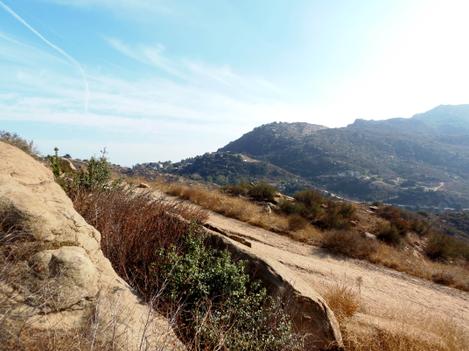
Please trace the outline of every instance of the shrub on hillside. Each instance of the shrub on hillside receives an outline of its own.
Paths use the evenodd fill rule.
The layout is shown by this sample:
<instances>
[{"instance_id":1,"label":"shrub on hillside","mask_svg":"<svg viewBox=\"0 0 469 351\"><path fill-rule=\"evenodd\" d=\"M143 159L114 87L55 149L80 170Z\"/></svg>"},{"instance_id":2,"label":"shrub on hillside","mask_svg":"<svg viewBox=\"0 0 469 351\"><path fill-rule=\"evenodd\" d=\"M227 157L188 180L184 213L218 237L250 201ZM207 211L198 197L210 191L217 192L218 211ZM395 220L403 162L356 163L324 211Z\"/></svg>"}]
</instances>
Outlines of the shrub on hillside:
<instances>
[{"instance_id":1,"label":"shrub on hillside","mask_svg":"<svg viewBox=\"0 0 469 351\"><path fill-rule=\"evenodd\" d=\"M430 237L425 248L425 252L427 256L431 259L436 260L440 260L463 259L469 262L469 245L468 243L449 236L444 234L433 232Z\"/></svg>"},{"instance_id":2,"label":"shrub on hillside","mask_svg":"<svg viewBox=\"0 0 469 351\"><path fill-rule=\"evenodd\" d=\"M73 198L76 209L86 220L100 231L102 236L101 245L105 256L109 258L116 271L149 301L159 295L158 307L162 313L174 314L174 309L179 311L177 316L178 326L177 331L190 348L198 350L210 350L219 347L232 350L294 350L297 344L297 338L292 331L290 323L280 304L268 297L264 289L257 283L252 282L245 271L242 263L233 261L228 253L207 248L198 225L206 219L206 212L192 206L155 199L150 193L136 194L121 187L113 187L96 190L77 192Z\"/></svg>"},{"instance_id":3,"label":"shrub on hillside","mask_svg":"<svg viewBox=\"0 0 469 351\"><path fill-rule=\"evenodd\" d=\"M328 306L331 308L340 324L348 318L352 317L359 309L361 303L360 298L357 292L351 288L344 284L336 284L328 288L325 293L324 297L327 302Z\"/></svg>"},{"instance_id":4,"label":"shrub on hillside","mask_svg":"<svg viewBox=\"0 0 469 351\"><path fill-rule=\"evenodd\" d=\"M242 182L240 183L234 184L230 184L223 187L222 189L224 192L234 196L247 196L251 186L249 183Z\"/></svg>"},{"instance_id":5,"label":"shrub on hillside","mask_svg":"<svg viewBox=\"0 0 469 351\"><path fill-rule=\"evenodd\" d=\"M333 253L355 258L364 259L370 258L377 250L377 244L372 240L364 238L360 234L349 231L344 231L337 230L326 233L322 242L321 246Z\"/></svg>"},{"instance_id":6,"label":"shrub on hillside","mask_svg":"<svg viewBox=\"0 0 469 351\"><path fill-rule=\"evenodd\" d=\"M428 234L431 227L430 223L426 221L424 216L417 213L409 212L393 206L381 206L377 212L379 216L387 220L398 230L401 235L405 235L408 231L413 231L421 236Z\"/></svg>"},{"instance_id":7,"label":"shrub on hillside","mask_svg":"<svg viewBox=\"0 0 469 351\"><path fill-rule=\"evenodd\" d=\"M325 229L335 229L342 230L350 228L352 219L355 212L353 205L342 202L334 201L328 201L327 206L323 213L316 222L319 227Z\"/></svg>"},{"instance_id":8,"label":"shrub on hillside","mask_svg":"<svg viewBox=\"0 0 469 351\"><path fill-rule=\"evenodd\" d=\"M309 190L305 190L295 193L294 196L295 200L303 204L307 207L313 207L316 205L320 205L325 202L324 196L323 196L317 191L311 189Z\"/></svg>"},{"instance_id":9,"label":"shrub on hillside","mask_svg":"<svg viewBox=\"0 0 469 351\"><path fill-rule=\"evenodd\" d=\"M294 214L288 217L288 226L289 230L295 231L300 230L305 228L309 223L305 218L297 214Z\"/></svg>"},{"instance_id":10,"label":"shrub on hillside","mask_svg":"<svg viewBox=\"0 0 469 351\"><path fill-rule=\"evenodd\" d=\"M401 244L402 240L402 236L399 231L394 225L387 223L383 224L378 227L376 237L380 240L392 245L397 246Z\"/></svg>"},{"instance_id":11,"label":"shrub on hillside","mask_svg":"<svg viewBox=\"0 0 469 351\"><path fill-rule=\"evenodd\" d=\"M265 182L259 182L250 187L248 191L248 196L257 201L262 201L273 202L274 200L275 194L277 193L277 189L271 185Z\"/></svg>"},{"instance_id":12,"label":"shrub on hillside","mask_svg":"<svg viewBox=\"0 0 469 351\"><path fill-rule=\"evenodd\" d=\"M412 228L412 224L405 212L400 209L396 207L390 206L383 206L385 207L380 207L378 211L378 215L387 220L399 231L401 235L405 235Z\"/></svg>"},{"instance_id":13,"label":"shrub on hillside","mask_svg":"<svg viewBox=\"0 0 469 351\"><path fill-rule=\"evenodd\" d=\"M208 249L204 244L202 235L190 235L184 237L182 247L170 249L162 254L167 258L163 268L155 267L158 276L157 280L166 282L167 296L171 303L183 302L184 307L180 317L186 327L186 338L190 338L194 333L198 335L197 347L204 349L216 349L220 347L231 350L293 350L300 344L292 332L290 321L282 311L281 306L274 300L268 297L265 289L255 282L251 281L245 271L244 262L234 262L228 252Z\"/></svg>"},{"instance_id":14,"label":"shrub on hillside","mask_svg":"<svg viewBox=\"0 0 469 351\"><path fill-rule=\"evenodd\" d=\"M314 190L306 190L298 192L294 194L295 202L295 206L301 210L300 214L306 218L312 221L316 220L325 211L320 207L325 201L324 197L318 192Z\"/></svg>"},{"instance_id":15,"label":"shrub on hillside","mask_svg":"<svg viewBox=\"0 0 469 351\"><path fill-rule=\"evenodd\" d=\"M69 173L65 173L62 169L60 159L58 155L58 148L54 148L55 154L48 157L52 170L57 182L62 186L69 196L75 196L72 194L82 191L96 191L104 189L111 186L111 167L107 159L105 150L102 151L100 158L92 157L87 162L86 167L81 167L77 172ZM117 185L117 181L114 185Z\"/></svg>"},{"instance_id":16,"label":"shrub on hillside","mask_svg":"<svg viewBox=\"0 0 469 351\"><path fill-rule=\"evenodd\" d=\"M189 229L189 225L178 218L180 216L192 222L201 223L207 218L206 212L195 207L177 203L170 203L154 198L149 193L137 194L120 186L112 188L90 191L83 189L73 194L72 198L75 208L87 221L101 232L101 246L105 256L109 258L118 274L138 289L142 295L149 296L159 282L152 281L149 277L149 265L158 261L158 248L167 248L173 245L178 245L182 238Z\"/></svg>"},{"instance_id":17,"label":"shrub on hillside","mask_svg":"<svg viewBox=\"0 0 469 351\"><path fill-rule=\"evenodd\" d=\"M33 141L28 141L21 137L17 134L4 131L0 131L0 141L7 143L16 147L34 157L38 157L38 153L33 143Z\"/></svg>"},{"instance_id":18,"label":"shrub on hillside","mask_svg":"<svg viewBox=\"0 0 469 351\"><path fill-rule=\"evenodd\" d=\"M303 215L306 213L306 209L304 205L304 204L297 202L297 201L281 200L278 205L281 212L282 212L288 215L292 215L294 214L299 215Z\"/></svg>"}]
</instances>

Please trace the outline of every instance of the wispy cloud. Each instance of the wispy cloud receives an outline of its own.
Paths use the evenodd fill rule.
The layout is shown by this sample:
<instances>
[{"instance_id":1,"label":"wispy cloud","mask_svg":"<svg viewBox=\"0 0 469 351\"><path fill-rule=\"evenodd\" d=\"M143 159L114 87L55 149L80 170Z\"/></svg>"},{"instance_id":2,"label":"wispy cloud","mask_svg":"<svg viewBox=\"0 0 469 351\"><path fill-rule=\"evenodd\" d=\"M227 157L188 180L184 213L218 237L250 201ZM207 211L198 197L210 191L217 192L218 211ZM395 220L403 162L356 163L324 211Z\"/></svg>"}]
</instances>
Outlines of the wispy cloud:
<instances>
[{"instance_id":1,"label":"wispy cloud","mask_svg":"<svg viewBox=\"0 0 469 351\"><path fill-rule=\"evenodd\" d=\"M157 14L169 14L173 12L169 2L165 0L43 0L41 1L67 6L71 6L81 8L100 8L111 11L120 16L132 16L138 14L144 14L148 15Z\"/></svg>"},{"instance_id":2,"label":"wispy cloud","mask_svg":"<svg viewBox=\"0 0 469 351\"><path fill-rule=\"evenodd\" d=\"M12 16L25 27L44 43L62 56L74 66L79 71L82 78L85 92L84 97L84 108L86 114L88 110L89 91L89 87L85 71L80 63L73 57L60 47L56 45L49 40L38 31L12 9L1 1L0 2L0 7Z\"/></svg>"},{"instance_id":3,"label":"wispy cloud","mask_svg":"<svg viewBox=\"0 0 469 351\"><path fill-rule=\"evenodd\" d=\"M175 58L170 56L163 45L159 43L152 45L145 44L131 45L125 43L117 38L105 37L104 39L109 45L120 53L136 61L163 71L172 76L181 79L190 84L212 89L216 92L222 90L230 93L230 95L238 95L242 94L246 97L252 96L258 99L260 95L267 96L281 93L281 89L271 82L265 79L242 74L236 72L228 65L216 65L200 62L185 58Z\"/></svg>"},{"instance_id":4,"label":"wispy cloud","mask_svg":"<svg viewBox=\"0 0 469 351\"><path fill-rule=\"evenodd\" d=\"M153 144L154 156L147 150L138 156L129 153L137 147L116 148L125 153L114 158L118 161L129 164L138 161L186 157L217 148L260 123L280 119L288 120L299 116L277 116L280 110L282 114L289 110L284 104L277 102L278 92L275 85L261 78L253 77L236 72L230 66L217 66L196 62L183 58L171 58L162 45L128 45L116 39L107 39L108 43L121 54L148 68L148 73L138 78L124 78L116 72L104 73L89 69L88 76L90 87L93 92L89 101L89 114L83 114L79 103L82 92L79 77L68 74L66 62L44 50L30 47L16 38L3 35L0 39L0 120L49 125L51 130L59 126L68 126L106 133L116 133L128 143L132 140L137 144ZM84 157L83 152L77 147L78 156ZM80 142L84 150L88 150L85 142ZM15 57L28 57L14 61Z\"/></svg>"}]
</instances>

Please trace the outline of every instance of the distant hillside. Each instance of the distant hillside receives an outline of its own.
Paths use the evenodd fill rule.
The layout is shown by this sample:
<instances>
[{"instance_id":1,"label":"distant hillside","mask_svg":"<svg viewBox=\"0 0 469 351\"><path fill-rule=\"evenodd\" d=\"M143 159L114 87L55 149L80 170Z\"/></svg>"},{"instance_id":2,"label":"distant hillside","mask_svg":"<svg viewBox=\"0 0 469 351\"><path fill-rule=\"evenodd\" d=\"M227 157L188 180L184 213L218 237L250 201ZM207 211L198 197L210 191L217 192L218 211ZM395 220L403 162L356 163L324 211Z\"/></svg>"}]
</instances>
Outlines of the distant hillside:
<instances>
[{"instance_id":1,"label":"distant hillside","mask_svg":"<svg viewBox=\"0 0 469 351\"><path fill-rule=\"evenodd\" d=\"M330 129L304 123L274 123L261 126L223 147L219 151L245 154L257 159L271 163L303 178L314 185L353 199L372 201L383 201L395 204L417 207L469 207L469 104L458 106L440 106L428 112L417 115L409 119L399 118L382 121L372 121L358 120L347 127Z\"/></svg>"},{"instance_id":2,"label":"distant hillside","mask_svg":"<svg viewBox=\"0 0 469 351\"><path fill-rule=\"evenodd\" d=\"M280 190L287 193L291 193L313 186L302 178L268 162L257 160L242 154L227 152L217 152L215 153L207 153L203 155L187 159L177 163L154 163L140 164L135 166L127 173L132 175L143 176L147 178L163 174L172 174L195 180L200 180L222 185L244 181L267 181L275 186Z\"/></svg>"}]
</instances>

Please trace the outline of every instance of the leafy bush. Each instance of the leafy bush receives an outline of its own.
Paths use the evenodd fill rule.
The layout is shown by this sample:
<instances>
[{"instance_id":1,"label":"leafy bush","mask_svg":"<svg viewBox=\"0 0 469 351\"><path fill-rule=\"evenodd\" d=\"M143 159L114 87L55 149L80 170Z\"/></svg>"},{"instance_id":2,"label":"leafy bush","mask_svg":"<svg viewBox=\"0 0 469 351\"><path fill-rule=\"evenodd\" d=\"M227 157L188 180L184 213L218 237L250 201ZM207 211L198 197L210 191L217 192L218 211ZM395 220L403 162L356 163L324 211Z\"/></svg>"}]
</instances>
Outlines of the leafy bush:
<instances>
[{"instance_id":1,"label":"leafy bush","mask_svg":"<svg viewBox=\"0 0 469 351\"><path fill-rule=\"evenodd\" d=\"M111 168L106 156L106 151L102 150L100 158L91 157L85 167L81 167L77 172L69 173L65 173L61 168L61 163L58 154L58 148L54 148L55 154L48 157L51 167L57 181L70 196L80 191L88 191L101 190L111 185Z\"/></svg>"},{"instance_id":2,"label":"leafy bush","mask_svg":"<svg viewBox=\"0 0 469 351\"><path fill-rule=\"evenodd\" d=\"M351 223L349 222L352 218L355 211L354 207L350 204L334 201L328 201L326 209L323 214L316 222L318 226L324 229L337 229L342 230L350 228Z\"/></svg>"},{"instance_id":3,"label":"leafy bush","mask_svg":"<svg viewBox=\"0 0 469 351\"><path fill-rule=\"evenodd\" d=\"M304 217L312 221L316 220L324 212L321 206L325 201L324 197L318 192L314 190L306 190L298 192L294 195L295 201L295 205L299 211L301 210L300 214Z\"/></svg>"},{"instance_id":4,"label":"leafy bush","mask_svg":"<svg viewBox=\"0 0 469 351\"><path fill-rule=\"evenodd\" d=\"M242 182L237 184L232 184L224 186L222 189L224 192L234 196L247 196L249 191L251 187L251 184Z\"/></svg>"},{"instance_id":5,"label":"leafy bush","mask_svg":"<svg viewBox=\"0 0 469 351\"><path fill-rule=\"evenodd\" d=\"M186 338L198 333L198 341L200 349L214 349L221 346L225 349L234 350L291 350L297 347L298 343L292 332L290 322L284 313L279 313L281 306L275 301L267 296L266 290L258 283L252 282L245 272L244 262L234 262L227 251L210 250L204 245L203 236L191 234L184 237L182 248L173 247L161 254L167 259L163 267L154 266L157 281L165 281L168 299L173 303L182 302L184 306L181 319L186 327Z\"/></svg>"},{"instance_id":6,"label":"leafy bush","mask_svg":"<svg viewBox=\"0 0 469 351\"><path fill-rule=\"evenodd\" d=\"M320 193L316 191L311 189L312 190L305 190L298 192L294 195L295 200L303 204L307 207L314 207L315 205L319 205L326 201L325 200L324 198Z\"/></svg>"},{"instance_id":7,"label":"leafy bush","mask_svg":"<svg viewBox=\"0 0 469 351\"><path fill-rule=\"evenodd\" d=\"M460 258L469 261L469 245L468 243L449 236L444 234L433 232L430 237L425 248L425 252L427 256L431 259L436 260L448 260Z\"/></svg>"},{"instance_id":8,"label":"leafy bush","mask_svg":"<svg viewBox=\"0 0 469 351\"><path fill-rule=\"evenodd\" d=\"M387 223L380 226L377 231L377 235L376 235L378 239L387 243L395 246L400 245L402 241L402 237L399 231L394 225Z\"/></svg>"},{"instance_id":9,"label":"leafy bush","mask_svg":"<svg viewBox=\"0 0 469 351\"><path fill-rule=\"evenodd\" d=\"M429 232L431 227L430 223L426 220L424 215L403 210L393 206L381 206L377 212L379 216L389 221L399 232L403 237L408 231L413 231L419 235L423 236Z\"/></svg>"},{"instance_id":10,"label":"leafy bush","mask_svg":"<svg viewBox=\"0 0 469 351\"><path fill-rule=\"evenodd\" d=\"M23 138L22 138L17 134L4 131L0 131L0 141L7 143L20 149L25 152L34 157L38 157L38 153L33 143L33 141L28 141Z\"/></svg>"},{"instance_id":11,"label":"leafy bush","mask_svg":"<svg viewBox=\"0 0 469 351\"><path fill-rule=\"evenodd\" d=\"M252 185L248 191L248 196L249 196L253 199L258 201L262 201L273 202L274 200L275 194L277 193L277 189L269 184L264 182L259 182L259 183Z\"/></svg>"},{"instance_id":12,"label":"leafy bush","mask_svg":"<svg viewBox=\"0 0 469 351\"><path fill-rule=\"evenodd\" d=\"M356 233L348 231L342 231L336 230L326 234L322 242L322 247L327 248L330 252L354 258L365 259L369 259L377 250L377 245L374 241L367 239Z\"/></svg>"},{"instance_id":13,"label":"leafy bush","mask_svg":"<svg viewBox=\"0 0 469 351\"><path fill-rule=\"evenodd\" d=\"M292 215L294 214L298 215L302 215L306 213L306 208L303 204L296 201L282 200L281 200L278 205L280 209L280 211L288 215Z\"/></svg>"}]
</instances>

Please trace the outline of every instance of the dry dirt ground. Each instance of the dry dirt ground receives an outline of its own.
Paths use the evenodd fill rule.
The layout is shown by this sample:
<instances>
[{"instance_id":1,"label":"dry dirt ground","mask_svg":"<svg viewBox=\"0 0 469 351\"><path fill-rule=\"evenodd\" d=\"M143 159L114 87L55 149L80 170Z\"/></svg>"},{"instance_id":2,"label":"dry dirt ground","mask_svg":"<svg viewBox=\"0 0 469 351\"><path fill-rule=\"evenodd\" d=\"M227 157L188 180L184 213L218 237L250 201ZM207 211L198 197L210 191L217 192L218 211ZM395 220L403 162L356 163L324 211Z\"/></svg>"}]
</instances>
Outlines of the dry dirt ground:
<instances>
[{"instance_id":1,"label":"dry dirt ground","mask_svg":"<svg viewBox=\"0 0 469 351\"><path fill-rule=\"evenodd\" d=\"M292 270L292 279L302 279L321 294L325 292L327 288L337 284L349 286L359 294L361 302L361 308L353 318L352 325L390 330L397 329L415 332L420 330L424 335L428 328L428 324L438 322L451 323L463 328L469 335L469 293L440 285L383 267L358 260L330 255L323 249L293 240L288 237L230 218L209 211L208 224L227 232L244 238L252 244L251 250L259 256L274 259Z\"/></svg>"}]
</instances>

